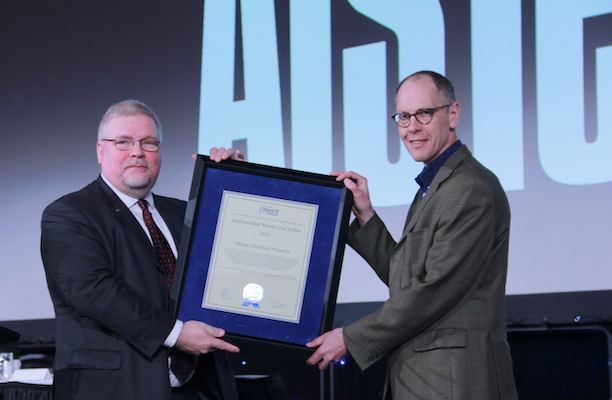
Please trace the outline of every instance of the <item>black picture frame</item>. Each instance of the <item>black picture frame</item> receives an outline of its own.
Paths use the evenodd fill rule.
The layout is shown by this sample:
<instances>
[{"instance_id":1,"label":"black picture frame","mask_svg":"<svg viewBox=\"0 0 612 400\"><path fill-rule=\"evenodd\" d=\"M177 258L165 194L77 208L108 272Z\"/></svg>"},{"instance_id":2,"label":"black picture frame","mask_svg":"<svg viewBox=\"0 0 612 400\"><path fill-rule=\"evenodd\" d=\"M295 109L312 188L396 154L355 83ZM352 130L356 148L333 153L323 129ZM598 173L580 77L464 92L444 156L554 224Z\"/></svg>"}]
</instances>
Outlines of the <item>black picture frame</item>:
<instances>
[{"instance_id":1,"label":"black picture frame","mask_svg":"<svg viewBox=\"0 0 612 400\"><path fill-rule=\"evenodd\" d=\"M313 351L305 347L305 343L331 329L333 321L340 275L353 199L352 194L344 185L331 176L232 160L226 160L220 163L212 162L208 156L198 154L179 249L179 256L170 297L171 308L180 321L197 320L226 330L225 339L242 347L265 348L283 351ZM302 297L298 321L283 321L255 315L247 315L206 307L203 303L213 249L224 192L248 196L263 196L316 208L317 212Z\"/></svg>"}]
</instances>

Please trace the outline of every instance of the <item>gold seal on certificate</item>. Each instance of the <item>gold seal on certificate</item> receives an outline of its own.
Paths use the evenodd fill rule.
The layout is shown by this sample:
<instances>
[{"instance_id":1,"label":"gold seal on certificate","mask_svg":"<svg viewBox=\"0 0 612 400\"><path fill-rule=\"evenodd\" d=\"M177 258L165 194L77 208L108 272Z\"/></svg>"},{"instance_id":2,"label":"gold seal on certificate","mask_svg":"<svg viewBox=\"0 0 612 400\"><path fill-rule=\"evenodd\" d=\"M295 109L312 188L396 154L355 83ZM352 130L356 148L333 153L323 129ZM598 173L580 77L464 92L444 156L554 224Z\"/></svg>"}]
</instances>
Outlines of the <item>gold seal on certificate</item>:
<instances>
[{"instance_id":1,"label":"gold seal on certificate","mask_svg":"<svg viewBox=\"0 0 612 400\"><path fill-rule=\"evenodd\" d=\"M223 191L206 285L201 307L223 311L295 323L299 323L318 210L318 205L248 194L227 190Z\"/></svg>"}]
</instances>

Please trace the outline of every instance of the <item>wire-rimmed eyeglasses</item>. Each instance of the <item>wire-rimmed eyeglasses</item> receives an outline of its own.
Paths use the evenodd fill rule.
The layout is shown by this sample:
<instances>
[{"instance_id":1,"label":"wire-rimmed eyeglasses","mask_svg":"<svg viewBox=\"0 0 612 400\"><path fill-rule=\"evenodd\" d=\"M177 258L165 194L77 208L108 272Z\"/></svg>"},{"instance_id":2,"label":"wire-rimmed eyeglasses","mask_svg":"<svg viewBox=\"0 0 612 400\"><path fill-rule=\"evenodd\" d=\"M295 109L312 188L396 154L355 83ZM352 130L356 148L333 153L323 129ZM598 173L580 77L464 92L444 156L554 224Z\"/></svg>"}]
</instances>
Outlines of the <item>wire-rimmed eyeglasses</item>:
<instances>
[{"instance_id":1,"label":"wire-rimmed eyeglasses","mask_svg":"<svg viewBox=\"0 0 612 400\"><path fill-rule=\"evenodd\" d=\"M114 143L118 150L126 151L132 149L135 143L135 142L139 142L141 147L143 151L153 152L158 151L160 143L157 139L151 138L136 139L130 138L119 138L115 139L101 139L101 141L110 141Z\"/></svg>"}]
</instances>

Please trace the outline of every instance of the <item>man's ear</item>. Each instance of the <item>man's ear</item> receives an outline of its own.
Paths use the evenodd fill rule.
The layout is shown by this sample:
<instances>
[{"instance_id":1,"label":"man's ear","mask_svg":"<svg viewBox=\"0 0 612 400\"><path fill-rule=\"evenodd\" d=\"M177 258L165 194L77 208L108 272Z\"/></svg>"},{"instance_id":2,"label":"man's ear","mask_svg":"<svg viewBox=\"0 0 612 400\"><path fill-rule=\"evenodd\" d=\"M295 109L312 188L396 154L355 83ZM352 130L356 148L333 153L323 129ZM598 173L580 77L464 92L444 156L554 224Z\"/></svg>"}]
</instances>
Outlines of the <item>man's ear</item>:
<instances>
[{"instance_id":1,"label":"man's ear","mask_svg":"<svg viewBox=\"0 0 612 400\"><path fill-rule=\"evenodd\" d=\"M98 162L100 165L102 162L102 144L99 140L96 145L96 150Z\"/></svg>"},{"instance_id":2,"label":"man's ear","mask_svg":"<svg viewBox=\"0 0 612 400\"><path fill-rule=\"evenodd\" d=\"M458 102L454 102L450 107L449 105L449 121L450 127L451 129L455 129L458 124L459 120L460 112L460 107Z\"/></svg>"}]
</instances>

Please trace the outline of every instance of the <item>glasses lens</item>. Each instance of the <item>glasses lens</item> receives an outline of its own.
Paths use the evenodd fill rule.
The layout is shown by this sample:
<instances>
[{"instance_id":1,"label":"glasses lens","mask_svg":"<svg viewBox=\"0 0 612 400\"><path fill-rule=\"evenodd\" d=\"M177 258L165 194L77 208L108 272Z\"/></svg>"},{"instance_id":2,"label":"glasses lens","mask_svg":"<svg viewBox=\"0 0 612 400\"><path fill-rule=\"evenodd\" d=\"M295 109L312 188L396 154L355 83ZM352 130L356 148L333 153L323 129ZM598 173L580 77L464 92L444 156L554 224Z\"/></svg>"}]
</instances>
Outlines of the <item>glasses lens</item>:
<instances>
[{"instance_id":1,"label":"glasses lens","mask_svg":"<svg viewBox=\"0 0 612 400\"><path fill-rule=\"evenodd\" d=\"M146 151L156 151L158 148L159 144L157 141L149 140L142 140L141 143L142 149Z\"/></svg>"},{"instance_id":2,"label":"glasses lens","mask_svg":"<svg viewBox=\"0 0 612 400\"><path fill-rule=\"evenodd\" d=\"M133 146L133 140L125 139L119 139L115 141L115 143L116 147L120 150L128 150L132 148Z\"/></svg>"},{"instance_id":3,"label":"glasses lens","mask_svg":"<svg viewBox=\"0 0 612 400\"><path fill-rule=\"evenodd\" d=\"M410 121L410 117L406 114L396 114L392 116L392 118L398 126L402 127L406 127L409 125Z\"/></svg>"},{"instance_id":4,"label":"glasses lens","mask_svg":"<svg viewBox=\"0 0 612 400\"><path fill-rule=\"evenodd\" d=\"M433 113L431 110L419 110L416 114L415 116L420 123L423 124L427 124L431 122L432 121Z\"/></svg>"}]
</instances>

